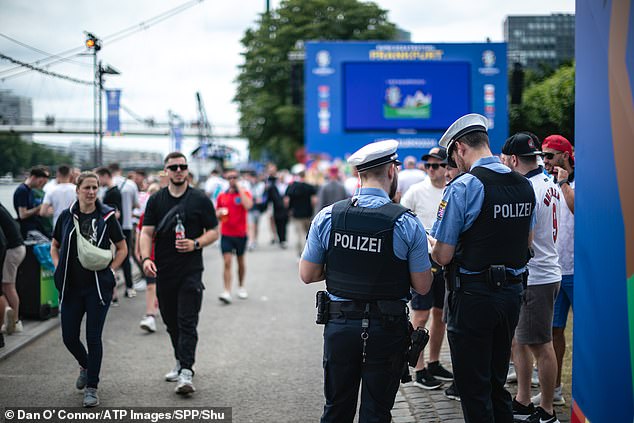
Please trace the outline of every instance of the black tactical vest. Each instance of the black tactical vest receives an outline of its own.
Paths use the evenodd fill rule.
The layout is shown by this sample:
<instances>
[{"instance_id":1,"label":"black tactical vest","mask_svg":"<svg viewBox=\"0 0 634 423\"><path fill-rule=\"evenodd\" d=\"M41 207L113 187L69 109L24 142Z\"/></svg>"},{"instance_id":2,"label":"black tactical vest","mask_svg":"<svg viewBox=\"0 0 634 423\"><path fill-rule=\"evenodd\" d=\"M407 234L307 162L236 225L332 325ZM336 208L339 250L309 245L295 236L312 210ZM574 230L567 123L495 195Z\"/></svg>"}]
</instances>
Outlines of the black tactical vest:
<instances>
[{"instance_id":1,"label":"black tactical vest","mask_svg":"<svg viewBox=\"0 0 634 423\"><path fill-rule=\"evenodd\" d=\"M409 210L395 203L389 203L377 208L369 208L353 206L350 200L343 200L334 204L331 217L332 225L326 259L326 283L328 291L332 294L346 299L371 301L380 300L396 300L410 297L410 276L408 262L397 257L393 250L393 233L395 221Z\"/></svg>"},{"instance_id":2,"label":"black tactical vest","mask_svg":"<svg viewBox=\"0 0 634 423\"><path fill-rule=\"evenodd\" d=\"M504 265L508 268L519 269L526 265L528 258L528 237L530 229L531 218L535 205L535 194L529 181L517 172L501 173L480 166L473 169L470 173L481 181L484 186L484 199L480 213L473 224L468 230L461 234L456 247L455 260L460 267L476 272L485 271L490 265Z\"/></svg>"}]
</instances>

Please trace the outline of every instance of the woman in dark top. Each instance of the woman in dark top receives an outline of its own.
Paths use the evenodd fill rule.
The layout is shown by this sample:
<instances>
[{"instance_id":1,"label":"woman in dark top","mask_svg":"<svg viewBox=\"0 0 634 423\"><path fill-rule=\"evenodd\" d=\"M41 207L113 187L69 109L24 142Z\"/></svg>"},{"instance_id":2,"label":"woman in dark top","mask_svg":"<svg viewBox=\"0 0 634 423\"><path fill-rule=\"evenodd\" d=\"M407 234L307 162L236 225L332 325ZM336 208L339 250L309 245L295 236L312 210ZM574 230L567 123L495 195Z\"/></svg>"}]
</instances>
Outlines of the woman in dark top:
<instances>
[{"instance_id":1,"label":"woman in dark top","mask_svg":"<svg viewBox=\"0 0 634 423\"><path fill-rule=\"evenodd\" d=\"M56 268L54 277L56 286L60 294L60 304L63 341L67 348L80 364L80 373L76 383L77 389L84 389L83 407L93 407L99 404L97 390L103 351L101 336L115 284L114 272L121 264L127 253L126 241L113 209L97 200L98 178L94 173L84 172L79 177L77 183L77 201L68 209L63 211L56 223L51 248L51 255ZM96 246L103 249L109 249L111 241L116 246L116 253L110 265L101 270L95 271L85 269L79 261L77 247L77 236L82 236ZM88 352L80 340L80 327L84 314L86 314L86 339ZM74 219L78 220L80 235L75 230Z\"/></svg>"}]
</instances>

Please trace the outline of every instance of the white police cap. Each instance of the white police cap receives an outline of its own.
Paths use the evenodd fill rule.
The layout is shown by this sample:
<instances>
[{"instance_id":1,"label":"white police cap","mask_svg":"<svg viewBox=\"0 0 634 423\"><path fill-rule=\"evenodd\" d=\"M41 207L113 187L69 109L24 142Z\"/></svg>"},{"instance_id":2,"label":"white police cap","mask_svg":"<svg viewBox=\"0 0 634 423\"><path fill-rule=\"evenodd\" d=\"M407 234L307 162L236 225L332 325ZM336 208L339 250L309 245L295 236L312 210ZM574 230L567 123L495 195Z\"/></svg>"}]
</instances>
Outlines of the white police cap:
<instances>
[{"instance_id":1,"label":"white police cap","mask_svg":"<svg viewBox=\"0 0 634 423\"><path fill-rule=\"evenodd\" d=\"M395 140L391 139L389 140L381 141L368 144L358 150L349 157L347 161L350 164L356 167L359 172L362 172L369 169L393 162L394 162L398 165L402 164L397 160L398 156L396 152L399 142Z\"/></svg>"},{"instance_id":2,"label":"white police cap","mask_svg":"<svg viewBox=\"0 0 634 423\"><path fill-rule=\"evenodd\" d=\"M439 142L440 146L446 148L449 157L451 154L451 148L454 142L468 133L477 132L487 132L488 128L488 122L487 118L479 114L472 113L462 116L453 123L442 136Z\"/></svg>"}]
</instances>

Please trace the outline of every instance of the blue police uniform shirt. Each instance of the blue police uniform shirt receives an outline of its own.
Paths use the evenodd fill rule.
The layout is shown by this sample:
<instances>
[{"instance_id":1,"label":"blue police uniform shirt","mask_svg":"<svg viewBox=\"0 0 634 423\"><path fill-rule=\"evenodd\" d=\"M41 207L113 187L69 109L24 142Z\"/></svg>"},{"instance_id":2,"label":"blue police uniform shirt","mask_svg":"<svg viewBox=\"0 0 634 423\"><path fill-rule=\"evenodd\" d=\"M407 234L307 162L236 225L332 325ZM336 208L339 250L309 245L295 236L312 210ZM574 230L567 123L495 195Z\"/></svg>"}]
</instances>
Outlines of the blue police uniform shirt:
<instances>
[{"instance_id":1,"label":"blue police uniform shirt","mask_svg":"<svg viewBox=\"0 0 634 423\"><path fill-rule=\"evenodd\" d=\"M422 224L418 218L406 212L395 222L393 241L393 252L399 259L408 260L409 272L424 272L431 268L427 246L427 237ZM331 216L333 205L329 205L320 211L313 219L301 259L317 264L324 264L329 242L331 227ZM376 188L362 188L357 191L358 207L377 208L391 201L384 190ZM344 300L329 293L332 300Z\"/></svg>"},{"instance_id":2,"label":"blue police uniform shirt","mask_svg":"<svg viewBox=\"0 0 634 423\"><path fill-rule=\"evenodd\" d=\"M479 215L484 199L484 186L480 180L471 174L466 173L450 184L445 190L442 201L442 206L438 212L437 219L432 228L431 236L438 241L449 245L456 246L460 235L471 227ZM501 163L499 158L494 156L477 159L470 170L476 167L481 166L499 173L508 173L512 170ZM520 275L525 271L526 267L518 269L506 269L515 275ZM460 273L471 274L478 274L460 267ZM535 214L533 209L530 228L532 229L535 223Z\"/></svg>"}]
</instances>

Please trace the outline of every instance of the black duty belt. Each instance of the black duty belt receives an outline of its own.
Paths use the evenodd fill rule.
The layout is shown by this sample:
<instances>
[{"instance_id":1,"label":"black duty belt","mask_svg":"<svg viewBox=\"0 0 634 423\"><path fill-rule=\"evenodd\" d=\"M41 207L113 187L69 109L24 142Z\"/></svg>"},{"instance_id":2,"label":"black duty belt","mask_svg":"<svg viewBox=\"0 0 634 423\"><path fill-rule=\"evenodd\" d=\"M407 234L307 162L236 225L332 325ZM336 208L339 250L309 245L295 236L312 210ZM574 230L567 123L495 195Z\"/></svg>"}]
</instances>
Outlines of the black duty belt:
<instances>
[{"instance_id":1,"label":"black duty belt","mask_svg":"<svg viewBox=\"0 0 634 423\"><path fill-rule=\"evenodd\" d=\"M348 319L363 319L365 316L365 311L367 302L349 301L329 301L329 312L330 318L344 317ZM370 303L368 318L382 318L386 316L386 312L382 311L378 304L374 303ZM397 314L407 317L406 304L402 301L390 301L391 305L401 310ZM387 315L395 315L396 313L390 313Z\"/></svg>"},{"instance_id":2,"label":"black duty belt","mask_svg":"<svg viewBox=\"0 0 634 423\"><path fill-rule=\"evenodd\" d=\"M477 274L465 274L463 273L459 274L460 283L465 284L477 282L484 283L488 283L489 276L488 272L482 272ZM521 275L514 275L510 272L506 271L506 282L505 286L517 284L522 283L523 279Z\"/></svg>"}]
</instances>

